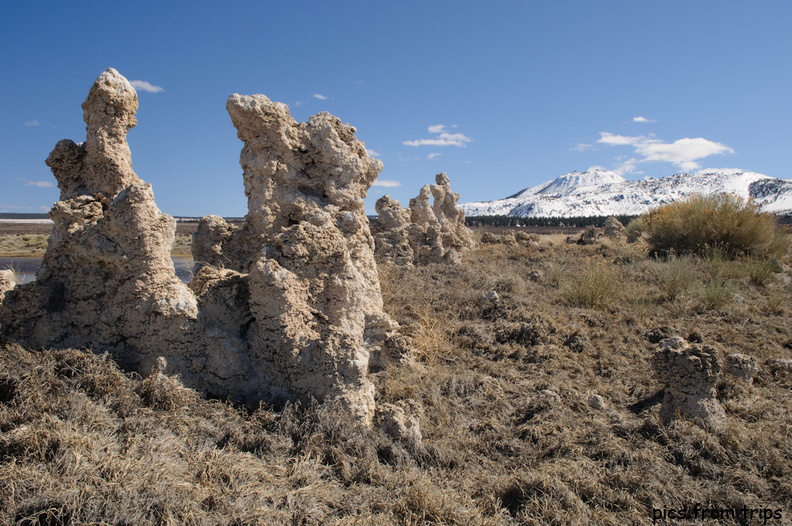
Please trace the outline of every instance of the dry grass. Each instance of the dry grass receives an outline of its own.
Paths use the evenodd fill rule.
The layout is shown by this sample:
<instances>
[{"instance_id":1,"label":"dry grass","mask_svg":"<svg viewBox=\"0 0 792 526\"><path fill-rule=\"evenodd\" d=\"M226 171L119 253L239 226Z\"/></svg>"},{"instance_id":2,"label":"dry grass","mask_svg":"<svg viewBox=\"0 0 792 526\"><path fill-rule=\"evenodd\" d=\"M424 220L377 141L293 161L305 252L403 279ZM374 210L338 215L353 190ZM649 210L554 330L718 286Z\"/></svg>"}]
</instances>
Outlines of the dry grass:
<instances>
[{"instance_id":1,"label":"dry grass","mask_svg":"<svg viewBox=\"0 0 792 526\"><path fill-rule=\"evenodd\" d=\"M12 235L0 235L0 257L42 257L48 245L49 236L40 234L16 234Z\"/></svg>"},{"instance_id":2,"label":"dry grass","mask_svg":"<svg viewBox=\"0 0 792 526\"><path fill-rule=\"evenodd\" d=\"M30 352L8 343L0 355L0 524L419 524L502 525L535 524L652 524L652 510L690 505L782 509L782 519L767 524L788 524L792 518L792 418L788 403L792 372L766 365L768 359L792 358L790 257L782 257L771 277L758 284L743 261L709 263L700 257L655 262L633 247L611 242L584 247L546 240L534 248L485 246L465 256L462 266L431 265L414 269L380 267L385 307L415 341L412 353L375 376L378 403L409 402L420 408L421 447L386 436L379 428L359 429L334 405L248 411L201 398L169 377L143 379L121 373L109 358L76 351ZM739 352L755 356L763 368L751 389L740 389L725 379L718 394L728 413L725 423L711 432L681 421L666 429L659 424L658 407L646 402L659 388L649 362L657 335L691 335L728 353ZM601 271L611 284L608 302L577 302L571 307L563 285ZM716 308L701 308L700 290L719 281L728 285L732 294ZM602 396L607 406L599 411L586 404L592 393ZM499 292L497 302L478 302L491 289ZM753 524L726 520L719 524Z\"/></svg>"},{"instance_id":3,"label":"dry grass","mask_svg":"<svg viewBox=\"0 0 792 526\"><path fill-rule=\"evenodd\" d=\"M48 245L49 239L49 235L41 234L0 234L0 257L43 257ZM172 250L172 256L191 256L191 234L186 234L178 233L175 238Z\"/></svg>"},{"instance_id":4,"label":"dry grass","mask_svg":"<svg viewBox=\"0 0 792 526\"><path fill-rule=\"evenodd\" d=\"M612 269L602 266L597 266L582 271L579 275L571 277L561 284L562 294L567 303L573 306L592 308L605 308L611 305L616 299L621 286L618 276Z\"/></svg>"},{"instance_id":5,"label":"dry grass","mask_svg":"<svg viewBox=\"0 0 792 526\"><path fill-rule=\"evenodd\" d=\"M179 234L177 233L175 237L173 246L171 252L171 256L191 256L191 246L192 236L188 234Z\"/></svg>"}]
</instances>

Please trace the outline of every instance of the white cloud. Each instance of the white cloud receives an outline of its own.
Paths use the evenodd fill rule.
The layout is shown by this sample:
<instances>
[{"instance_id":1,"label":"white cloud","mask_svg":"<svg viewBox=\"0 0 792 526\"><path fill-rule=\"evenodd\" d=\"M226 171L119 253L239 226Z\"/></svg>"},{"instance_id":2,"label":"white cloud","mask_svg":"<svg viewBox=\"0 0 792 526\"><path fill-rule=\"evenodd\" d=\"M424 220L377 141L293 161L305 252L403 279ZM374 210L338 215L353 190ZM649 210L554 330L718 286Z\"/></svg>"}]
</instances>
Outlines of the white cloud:
<instances>
[{"instance_id":1,"label":"white cloud","mask_svg":"<svg viewBox=\"0 0 792 526\"><path fill-rule=\"evenodd\" d=\"M40 122L39 121L34 119L35 120L28 121L23 124L26 126L39 126L40 124Z\"/></svg>"},{"instance_id":2,"label":"white cloud","mask_svg":"<svg viewBox=\"0 0 792 526\"><path fill-rule=\"evenodd\" d=\"M320 100L326 100L329 98L326 96L322 94L316 93L311 95L313 97Z\"/></svg>"},{"instance_id":3,"label":"white cloud","mask_svg":"<svg viewBox=\"0 0 792 526\"><path fill-rule=\"evenodd\" d=\"M593 145L584 143L579 143L574 147L570 149L573 151L585 151L593 149L594 147Z\"/></svg>"},{"instance_id":4,"label":"white cloud","mask_svg":"<svg viewBox=\"0 0 792 526\"><path fill-rule=\"evenodd\" d=\"M724 144L715 142L702 138L687 138L679 139L670 144L651 136L624 136L600 131L601 138L596 142L612 146L631 146L639 157L622 163L622 166L634 168L639 163L653 161L667 162L675 165L682 170L691 171L700 168L698 160L714 155L734 153L733 149Z\"/></svg>"},{"instance_id":5,"label":"white cloud","mask_svg":"<svg viewBox=\"0 0 792 526\"><path fill-rule=\"evenodd\" d=\"M55 183L51 181L29 181L24 184L27 186L32 186L48 188L56 186L55 185Z\"/></svg>"},{"instance_id":6,"label":"white cloud","mask_svg":"<svg viewBox=\"0 0 792 526\"><path fill-rule=\"evenodd\" d=\"M466 147L467 143L471 142L474 140L461 133L447 133L448 126L441 124L428 126L427 130L432 133L439 135L435 138L410 140L402 142L404 145L413 146L447 146ZM456 126L451 126L451 128L456 128Z\"/></svg>"},{"instance_id":7,"label":"white cloud","mask_svg":"<svg viewBox=\"0 0 792 526\"><path fill-rule=\"evenodd\" d=\"M421 139L409 141L404 141L403 144L410 146L448 146L465 147L467 142L472 142L472 139L460 133L457 134L441 133L437 139Z\"/></svg>"},{"instance_id":8,"label":"white cloud","mask_svg":"<svg viewBox=\"0 0 792 526\"><path fill-rule=\"evenodd\" d=\"M433 160L443 155L440 153L431 153L426 157L430 160Z\"/></svg>"},{"instance_id":9,"label":"white cloud","mask_svg":"<svg viewBox=\"0 0 792 526\"><path fill-rule=\"evenodd\" d=\"M472 139L460 133L457 134L441 133L437 139L421 139L409 141L404 141L403 144L410 146L448 146L465 147L467 142L472 142Z\"/></svg>"},{"instance_id":10,"label":"white cloud","mask_svg":"<svg viewBox=\"0 0 792 526\"><path fill-rule=\"evenodd\" d=\"M733 149L723 144L715 142L702 138L683 138L669 144L663 143L652 143L641 146L640 153L644 154L647 161L664 161L681 165L686 163L689 167L694 164L698 167L693 161L718 154L734 153Z\"/></svg>"},{"instance_id":11,"label":"white cloud","mask_svg":"<svg viewBox=\"0 0 792 526\"><path fill-rule=\"evenodd\" d=\"M655 140L650 136L641 136L633 137L618 135L607 132L600 132L601 138L596 142L603 144L614 146L623 145L634 145Z\"/></svg>"},{"instance_id":12,"label":"white cloud","mask_svg":"<svg viewBox=\"0 0 792 526\"><path fill-rule=\"evenodd\" d=\"M147 81L141 80L133 80L129 82L136 90L154 93L164 92L166 90L160 86L154 85Z\"/></svg>"},{"instance_id":13,"label":"white cloud","mask_svg":"<svg viewBox=\"0 0 792 526\"><path fill-rule=\"evenodd\" d=\"M633 122L640 123L652 123L657 121L655 120L646 118L642 116L638 116L633 118Z\"/></svg>"},{"instance_id":14,"label":"white cloud","mask_svg":"<svg viewBox=\"0 0 792 526\"><path fill-rule=\"evenodd\" d=\"M383 187L398 187L402 186L402 183L398 181L392 180L382 180L376 179L372 184L372 186Z\"/></svg>"},{"instance_id":15,"label":"white cloud","mask_svg":"<svg viewBox=\"0 0 792 526\"><path fill-rule=\"evenodd\" d=\"M616 173L621 176L628 174L641 173L635 171L639 160L635 158L629 158L629 159L619 162L613 170Z\"/></svg>"},{"instance_id":16,"label":"white cloud","mask_svg":"<svg viewBox=\"0 0 792 526\"><path fill-rule=\"evenodd\" d=\"M367 148L366 150L369 156L374 157L381 157L381 155L377 152L375 150L369 149Z\"/></svg>"}]
</instances>

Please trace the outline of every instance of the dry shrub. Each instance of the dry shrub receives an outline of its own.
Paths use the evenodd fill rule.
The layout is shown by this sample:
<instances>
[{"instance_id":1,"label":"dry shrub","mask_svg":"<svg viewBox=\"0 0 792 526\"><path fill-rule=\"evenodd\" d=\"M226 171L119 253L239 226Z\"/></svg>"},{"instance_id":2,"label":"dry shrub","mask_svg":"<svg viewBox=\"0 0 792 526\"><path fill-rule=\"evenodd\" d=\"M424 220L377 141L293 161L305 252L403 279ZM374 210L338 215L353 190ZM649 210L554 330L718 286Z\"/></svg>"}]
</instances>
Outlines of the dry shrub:
<instances>
[{"instance_id":1,"label":"dry shrub","mask_svg":"<svg viewBox=\"0 0 792 526\"><path fill-rule=\"evenodd\" d=\"M602 266L597 266L584 270L580 275L569 278L561 284L561 293L566 302L573 306L589 308L605 308L611 305L617 298L620 287L619 278L613 270Z\"/></svg>"},{"instance_id":2,"label":"dry shrub","mask_svg":"<svg viewBox=\"0 0 792 526\"><path fill-rule=\"evenodd\" d=\"M648 253L646 245L642 243L638 243L626 244L622 241L614 243L614 248L617 254L616 261L624 264L633 265L646 260Z\"/></svg>"},{"instance_id":3,"label":"dry shrub","mask_svg":"<svg viewBox=\"0 0 792 526\"><path fill-rule=\"evenodd\" d=\"M694 196L685 201L665 205L654 210L642 217L642 227L652 251L656 254L693 254L704 255L706 251L715 248L722 250L732 257L747 255L762 257L779 257L785 253L789 245L789 241L785 233L777 227L775 215L759 212L758 205L731 194L719 194L714 196Z\"/></svg>"},{"instance_id":4,"label":"dry shrub","mask_svg":"<svg viewBox=\"0 0 792 526\"><path fill-rule=\"evenodd\" d=\"M552 262L548 262L544 264L546 279L553 287L559 287L571 269L568 266L562 263Z\"/></svg>"},{"instance_id":5,"label":"dry shrub","mask_svg":"<svg viewBox=\"0 0 792 526\"><path fill-rule=\"evenodd\" d=\"M663 299L670 301L674 301L679 297L689 292L698 279L698 274L695 262L691 257L676 257L672 256L663 262L657 262L654 267L654 274Z\"/></svg>"},{"instance_id":6,"label":"dry shrub","mask_svg":"<svg viewBox=\"0 0 792 526\"><path fill-rule=\"evenodd\" d=\"M782 271L776 261L764 259L750 258L743 262L745 270L751 283L759 287L763 287L773 280L774 274Z\"/></svg>"},{"instance_id":7,"label":"dry shrub","mask_svg":"<svg viewBox=\"0 0 792 526\"><path fill-rule=\"evenodd\" d=\"M639 239L642 235L645 229L644 218L643 216L633 218L626 226L625 229L625 234L628 239L632 238Z\"/></svg>"},{"instance_id":8,"label":"dry shrub","mask_svg":"<svg viewBox=\"0 0 792 526\"><path fill-rule=\"evenodd\" d=\"M784 293L774 292L767 297L766 303L764 309L769 313L778 315L784 313L784 306L789 300L789 295Z\"/></svg>"},{"instance_id":9,"label":"dry shrub","mask_svg":"<svg viewBox=\"0 0 792 526\"><path fill-rule=\"evenodd\" d=\"M700 303L701 308L705 310L712 310L721 309L729 303L735 295L735 289L729 281L714 279L698 287L695 292L695 297Z\"/></svg>"}]
</instances>

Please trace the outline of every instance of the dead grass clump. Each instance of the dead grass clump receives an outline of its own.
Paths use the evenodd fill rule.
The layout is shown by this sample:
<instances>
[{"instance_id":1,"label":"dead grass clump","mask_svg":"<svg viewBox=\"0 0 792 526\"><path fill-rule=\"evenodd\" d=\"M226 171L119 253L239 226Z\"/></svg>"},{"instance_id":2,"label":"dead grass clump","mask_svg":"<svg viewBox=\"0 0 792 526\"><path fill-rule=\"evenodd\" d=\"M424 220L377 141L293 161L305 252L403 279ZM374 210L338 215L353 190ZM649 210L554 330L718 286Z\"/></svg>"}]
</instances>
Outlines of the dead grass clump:
<instances>
[{"instance_id":1,"label":"dead grass clump","mask_svg":"<svg viewBox=\"0 0 792 526\"><path fill-rule=\"evenodd\" d=\"M176 377L167 376L156 371L139 384L136 391L140 396L142 401L145 405L154 409L165 411L172 411L187 406L196 400L197 393L193 390L185 387L181 383Z\"/></svg>"},{"instance_id":2,"label":"dead grass clump","mask_svg":"<svg viewBox=\"0 0 792 526\"><path fill-rule=\"evenodd\" d=\"M573 306L588 308L607 308L616 301L620 287L618 278L614 270L601 266L595 267L585 270L581 274L566 279L561 285L561 292L564 299L567 303Z\"/></svg>"},{"instance_id":3,"label":"dead grass clump","mask_svg":"<svg viewBox=\"0 0 792 526\"><path fill-rule=\"evenodd\" d=\"M695 296L699 303L701 309L706 310L718 310L723 308L731 302L735 295L735 289L728 281L724 280L713 279L698 287L695 292Z\"/></svg>"},{"instance_id":4,"label":"dead grass clump","mask_svg":"<svg viewBox=\"0 0 792 526\"><path fill-rule=\"evenodd\" d=\"M660 290L662 299L673 302L678 298L689 293L693 286L699 278L695 263L690 257L681 257L671 256L667 260L657 262L653 269L659 290Z\"/></svg>"},{"instance_id":5,"label":"dead grass clump","mask_svg":"<svg viewBox=\"0 0 792 526\"><path fill-rule=\"evenodd\" d=\"M564 280L570 270L568 266L554 262L549 262L544 265L546 281L554 287L559 287Z\"/></svg>"},{"instance_id":6,"label":"dead grass clump","mask_svg":"<svg viewBox=\"0 0 792 526\"><path fill-rule=\"evenodd\" d=\"M764 287L773 281L774 276L782 271L777 261L753 258L748 258L743 261L745 271L751 283L760 287Z\"/></svg>"},{"instance_id":7,"label":"dead grass clump","mask_svg":"<svg viewBox=\"0 0 792 526\"><path fill-rule=\"evenodd\" d=\"M773 292L766 298L766 303L763 307L763 310L771 314L779 315L784 313L785 304L789 302L789 295L782 292Z\"/></svg>"},{"instance_id":8,"label":"dead grass clump","mask_svg":"<svg viewBox=\"0 0 792 526\"><path fill-rule=\"evenodd\" d=\"M541 474L531 476L527 475L518 478L506 484L504 488L500 490L499 495L503 507L507 509L511 515L523 523L537 523L553 525L584 524L590 524L590 510L577 495L558 479Z\"/></svg>"}]
</instances>

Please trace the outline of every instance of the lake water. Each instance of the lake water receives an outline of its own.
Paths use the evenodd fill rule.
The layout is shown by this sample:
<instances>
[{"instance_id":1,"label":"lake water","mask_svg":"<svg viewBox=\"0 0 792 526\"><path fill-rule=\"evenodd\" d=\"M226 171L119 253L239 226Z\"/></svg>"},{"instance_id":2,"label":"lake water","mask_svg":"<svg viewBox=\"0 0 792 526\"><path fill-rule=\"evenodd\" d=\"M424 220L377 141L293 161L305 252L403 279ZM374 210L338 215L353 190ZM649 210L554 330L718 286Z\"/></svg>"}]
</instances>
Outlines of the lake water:
<instances>
[{"instance_id":1,"label":"lake water","mask_svg":"<svg viewBox=\"0 0 792 526\"><path fill-rule=\"evenodd\" d=\"M9 269L14 270L23 283L28 283L36 279L36 274L41 264L42 259L33 257L0 257L0 270ZM189 257L172 257L176 274L184 283L188 283L192 278L193 259Z\"/></svg>"}]
</instances>

